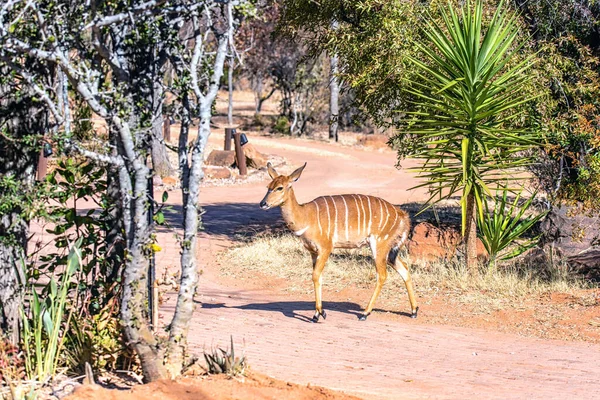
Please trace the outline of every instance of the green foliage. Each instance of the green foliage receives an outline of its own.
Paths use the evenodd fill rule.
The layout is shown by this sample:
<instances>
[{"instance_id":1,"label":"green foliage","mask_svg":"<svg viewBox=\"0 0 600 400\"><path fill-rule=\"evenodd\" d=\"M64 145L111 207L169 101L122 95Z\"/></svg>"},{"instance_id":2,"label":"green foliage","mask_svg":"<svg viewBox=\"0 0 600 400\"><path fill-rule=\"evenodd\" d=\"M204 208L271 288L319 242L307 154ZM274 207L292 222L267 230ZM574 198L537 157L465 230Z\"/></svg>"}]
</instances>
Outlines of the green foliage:
<instances>
[{"instance_id":1,"label":"green foliage","mask_svg":"<svg viewBox=\"0 0 600 400\"><path fill-rule=\"evenodd\" d=\"M101 310L93 314L83 313L84 314L73 313L64 342L64 365L72 372L83 375L85 362L89 363L96 371L109 370L107 371L139 369L138 362L131 349L126 346L126 342L122 334L117 311L119 306L117 297L113 297Z\"/></svg>"},{"instance_id":2,"label":"green foliage","mask_svg":"<svg viewBox=\"0 0 600 400\"><path fill-rule=\"evenodd\" d=\"M531 230L536 223L546 216L547 212L538 213L536 216L530 215L524 218L524 216L530 208L535 198L535 194L520 205L521 190L511 204L508 201L508 189L504 188L502 192L502 196L494 198L495 204L493 210L490 210L487 200L483 202L484 206L484 212L478 215L479 236L490 257L490 265L495 265L497 259L504 260L508 260L517 256L536 245L538 237L533 238L517 242L524 234ZM512 249L510 246L516 243Z\"/></svg>"},{"instance_id":3,"label":"green foliage","mask_svg":"<svg viewBox=\"0 0 600 400\"><path fill-rule=\"evenodd\" d=\"M86 102L82 101L78 101L75 108L74 112L73 125L73 134L77 139L82 140L89 140L93 137L95 133L94 128L92 121L92 110Z\"/></svg>"},{"instance_id":4,"label":"green foliage","mask_svg":"<svg viewBox=\"0 0 600 400\"><path fill-rule=\"evenodd\" d=\"M60 285L52 276L39 295L35 285L29 284L26 288L26 301L28 305L28 310L22 309L23 327L22 332L26 371L29 378L41 384L45 384L54 377L59 362L65 335L65 326L69 326L70 314L65 318L67 299L71 285L71 279L81 265L82 255L80 250L81 240L78 240L71 248L64 271L60 278Z\"/></svg>"},{"instance_id":5,"label":"green foliage","mask_svg":"<svg viewBox=\"0 0 600 400\"><path fill-rule=\"evenodd\" d=\"M285 0L279 29L300 39L309 46L313 54L320 54L324 50L339 57L341 66L340 71L340 80L351 89L356 102L374 121L378 125L388 125L395 120L394 110L405 101L402 89L403 79L412 73L408 65L406 56L416 53L416 41L419 36L420 14L423 8L423 3L415 0L327 0L316 3L309 0Z\"/></svg>"},{"instance_id":6,"label":"green foliage","mask_svg":"<svg viewBox=\"0 0 600 400\"><path fill-rule=\"evenodd\" d=\"M417 187L426 186L430 192L429 204L461 192L463 234L467 220L467 200L470 195L474 196L481 216L484 193L490 193L490 186L511 178L502 174L527 165L532 161L523 152L538 145L538 137L534 132L514 127L516 119L522 111L522 105L530 100L520 89L530 79L525 73L529 65L529 59L514 63L516 52L524 45L517 42L519 30L516 16L510 14L500 5L485 28L482 3L478 0L473 7L469 1L458 13L450 4L447 10L440 10L443 23L439 25L429 13L423 31L425 39L417 43L421 57L409 57L416 72L414 77L405 81L412 108L404 111L403 128L393 140L401 156L407 155L423 161L422 167L415 168L426 181ZM399 147L408 142L413 142L409 147Z\"/></svg>"},{"instance_id":7,"label":"green foliage","mask_svg":"<svg viewBox=\"0 0 600 400\"><path fill-rule=\"evenodd\" d=\"M235 356L233 341L231 336L231 346L230 350L225 350L220 348L214 349L209 353L204 352L204 357L207 364L209 374L226 374L232 377L244 374L247 364L245 356L240 358Z\"/></svg>"},{"instance_id":8,"label":"green foliage","mask_svg":"<svg viewBox=\"0 0 600 400\"><path fill-rule=\"evenodd\" d=\"M547 143L544 150L540 155L539 161L532 170L539 181L540 187L548 193L552 201L583 202L587 208L600 210L600 106L597 101L600 96L600 59L598 55L599 48L594 49L583 44L581 38L571 34L541 42L536 62L536 78L541 84L549 89L535 104L535 121L545 133Z\"/></svg>"},{"instance_id":9,"label":"green foliage","mask_svg":"<svg viewBox=\"0 0 600 400\"><path fill-rule=\"evenodd\" d=\"M290 130L290 123L287 117L285 116L280 116L275 123L273 127L274 132L281 134L288 134L290 133L289 128Z\"/></svg>"}]
</instances>

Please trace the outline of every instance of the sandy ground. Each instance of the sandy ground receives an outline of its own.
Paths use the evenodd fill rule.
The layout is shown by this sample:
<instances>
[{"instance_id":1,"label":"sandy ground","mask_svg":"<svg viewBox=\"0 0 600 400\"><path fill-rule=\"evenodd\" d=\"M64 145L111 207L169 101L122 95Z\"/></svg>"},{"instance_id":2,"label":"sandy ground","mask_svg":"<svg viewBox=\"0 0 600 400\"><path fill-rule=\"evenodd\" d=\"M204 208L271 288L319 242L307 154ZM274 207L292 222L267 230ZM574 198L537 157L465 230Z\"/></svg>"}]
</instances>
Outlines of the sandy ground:
<instances>
[{"instance_id":1,"label":"sandy ground","mask_svg":"<svg viewBox=\"0 0 600 400\"><path fill-rule=\"evenodd\" d=\"M369 297L363 293L345 293L346 298L324 291L325 306L329 311L329 319L318 324L308 323L314 308L312 296L284 293L276 290L277 282L263 277L248 281L232 281L220 277L216 254L235 240L241 230L253 225L257 230L281 220L279 210L262 211L256 206L265 193L266 181L244 185L205 188L201 196L205 210L206 230L200 234L200 260L203 270L197 298L198 308L191 327L190 343L193 350L200 351L216 345L226 347L231 334L238 349L243 349L253 369L278 378L304 385L308 383L341 390L367 398L503 398L596 398L600 396L600 363L600 345L533 339L486 330L424 324L406 317L407 305L403 294L400 309L381 309L362 324L356 316ZM391 151L377 152L358 150L333 144L250 137L251 142L262 152L283 154L294 167L309 162L303 176L294 186L300 203L324 194L359 193L381 196L397 205L424 200L424 191L407 191L416 182L410 173L394 168L395 156ZM167 267L178 252L174 242L165 246L159 264ZM172 314L175 296L171 295L161 310L164 318ZM211 139L217 143L222 140L217 132ZM177 194L171 194L170 201L177 202ZM426 306L421 315L428 315Z\"/></svg>"}]
</instances>

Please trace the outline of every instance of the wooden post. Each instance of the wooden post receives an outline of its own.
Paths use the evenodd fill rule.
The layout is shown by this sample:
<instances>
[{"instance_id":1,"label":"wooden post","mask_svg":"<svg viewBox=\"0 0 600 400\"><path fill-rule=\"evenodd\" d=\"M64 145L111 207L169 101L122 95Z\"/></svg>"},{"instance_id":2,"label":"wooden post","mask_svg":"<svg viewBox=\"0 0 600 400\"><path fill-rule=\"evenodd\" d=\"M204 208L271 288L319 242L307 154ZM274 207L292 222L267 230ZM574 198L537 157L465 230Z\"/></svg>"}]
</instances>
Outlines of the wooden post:
<instances>
[{"instance_id":1,"label":"wooden post","mask_svg":"<svg viewBox=\"0 0 600 400\"><path fill-rule=\"evenodd\" d=\"M236 133L236 129L234 128L225 128L225 135L224 150L229 151L231 150L231 141L233 137L234 137Z\"/></svg>"},{"instance_id":2,"label":"wooden post","mask_svg":"<svg viewBox=\"0 0 600 400\"><path fill-rule=\"evenodd\" d=\"M234 135L234 140L236 159L236 163L238 167L240 175L247 175L246 157L243 151L240 138L241 134L236 132Z\"/></svg>"},{"instance_id":3,"label":"wooden post","mask_svg":"<svg viewBox=\"0 0 600 400\"><path fill-rule=\"evenodd\" d=\"M48 157L45 157L43 147L40 151L38 162L37 173L37 181L43 181L47 175Z\"/></svg>"}]
</instances>

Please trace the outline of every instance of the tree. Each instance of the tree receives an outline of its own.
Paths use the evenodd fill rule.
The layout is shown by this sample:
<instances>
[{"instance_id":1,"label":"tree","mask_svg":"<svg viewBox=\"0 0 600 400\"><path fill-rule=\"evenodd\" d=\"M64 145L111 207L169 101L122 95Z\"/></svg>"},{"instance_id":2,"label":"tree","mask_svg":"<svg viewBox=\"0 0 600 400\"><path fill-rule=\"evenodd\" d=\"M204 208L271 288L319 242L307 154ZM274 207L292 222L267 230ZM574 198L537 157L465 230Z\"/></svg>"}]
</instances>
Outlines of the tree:
<instances>
[{"instance_id":1,"label":"tree","mask_svg":"<svg viewBox=\"0 0 600 400\"><path fill-rule=\"evenodd\" d=\"M196 237L200 219L198 199L204 150L210 131L211 110L223 71L228 37L235 24L227 17L227 4L217 1L196 2L192 1L114 3L94 2L93 6L69 2L53 3L13 0L3 8L0 15L0 59L23 78L24 84L38 96L52 116L54 127L65 126L65 113L57 105L57 100L64 96L53 86L46 85L22 60L28 56L44 66L55 68L66 75L71 86L96 115L106 122L112 139L99 151L92 151L74 137L66 137L65 146L97 162L110 165L114 168L118 184L120 215L123 228L126 254L123 276L123 292L121 302L121 321L128 343L139 355L145 378L151 380L179 374L183 368L188 326L193 310L193 302L198 276L195 256ZM146 305L147 270L148 258L156 248L151 227L148 222L149 199L147 195L148 161L156 104L155 88L164 72L159 70L165 57L177 68L176 92L181 103L182 125L179 147L179 156L184 204L184 235L182 241L182 272L177 307L171 323L169 340L163 346L149 326ZM188 148L188 135L192 118L199 118L199 135ZM156 40L165 45L158 51ZM243 8L244 2L236 2L236 6Z\"/></svg>"},{"instance_id":2,"label":"tree","mask_svg":"<svg viewBox=\"0 0 600 400\"><path fill-rule=\"evenodd\" d=\"M419 174L427 180L422 186L427 186L431 194L430 203L461 192L462 223L465 240L467 266L472 272L477 266L476 241L476 213L482 213L486 193L490 193L490 187L512 178L508 173L529 164L532 160L521 153L538 145L536 133L515 127L515 120L522 111L521 106L531 99L522 90L522 85L531 79L525 73L531 59L516 62L516 52L524 45L517 42L519 31L517 17L508 13L501 4L485 28L482 2L478 1L472 6L469 2L458 12L451 6L441 12L443 23L438 26L430 15L425 21L424 39L417 44L423 56L409 59L416 69L416 77L408 83L407 91L413 98L414 110L407 111L404 128L394 140L399 143L411 137L416 138L415 144L406 150L411 157L424 160Z\"/></svg>"},{"instance_id":3,"label":"tree","mask_svg":"<svg viewBox=\"0 0 600 400\"><path fill-rule=\"evenodd\" d=\"M339 117L339 97L340 87L337 75L339 73L338 66L338 57L334 54L329 58L330 62L330 78L329 82L330 92L330 105L329 128L329 139L334 139L337 143L338 139Z\"/></svg>"},{"instance_id":4,"label":"tree","mask_svg":"<svg viewBox=\"0 0 600 400\"><path fill-rule=\"evenodd\" d=\"M532 45L537 54L536 63L532 72L543 87L548 88L531 108L533 112L533 120L545 134L548 145L540 152L539 162L532 167L533 173L553 204L581 202L587 209L600 210L600 107L597 100L600 96L600 28L597 22L600 17L600 3L582 0L548 1L535 0L531 1L514 0L515 7L520 10L532 37Z\"/></svg>"}]
</instances>

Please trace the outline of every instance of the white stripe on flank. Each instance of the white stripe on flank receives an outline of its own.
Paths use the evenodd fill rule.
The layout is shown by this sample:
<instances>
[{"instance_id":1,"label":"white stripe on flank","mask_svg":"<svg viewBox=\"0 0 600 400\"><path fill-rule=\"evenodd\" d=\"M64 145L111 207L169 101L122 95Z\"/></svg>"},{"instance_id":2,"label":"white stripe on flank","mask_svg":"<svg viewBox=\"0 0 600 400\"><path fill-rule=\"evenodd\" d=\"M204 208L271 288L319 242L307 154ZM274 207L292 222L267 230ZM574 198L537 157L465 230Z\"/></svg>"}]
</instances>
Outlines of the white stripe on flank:
<instances>
[{"instance_id":1,"label":"white stripe on flank","mask_svg":"<svg viewBox=\"0 0 600 400\"><path fill-rule=\"evenodd\" d=\"M356 205L357 215L357 223L356 228L358 232L357 233L358 237L360 237L360 211L356 197L357 196L353 194L352 196L354 199Z\"/></svg>"},{"instance_id":2,"label":"white stripe on flank","mask_svg":"<svg viewBox=\"0 0 600 400\"><path fill-rule=\"evenodd\" d=\"M322 197L325 202L325 203L327 210L327 216L328 224L327 233L327 237L330 238L330 229L331 225L330 220L330 213L328 203L326 199L326 197Z\"/></svg>"},{"instance_id":3,"label":"white stripe on flank","mask_svg":"<svg viewBox=\"0 0 600 400\"><path fill-rule=\"evenodd\" d=\"M322 236L322 227L320 221L320 215L318 203L317 201L314 201L314 203L316 206L316 214L319 230L319 231Z\"/></svg>"},{"instance_id":4,"label":"white stripe on flank","mask_svg":"<svg viewBox=\"0 0 600 400\"><path fill-rule=\"evenodd\" d=\"M383 203L382 199L378 198L378 199L380 206L380 213L379 217L378 230L381 231L381 224L383 220Z\"/></svg>"},{"instance_id":5,"label":"white stripe on flank","mask_svg":"<svg viewBox=\"0 0 600 400\"><path fill-rule=\"evenodd\" d=\"M344 196L341 196L342 199L344 203L345 209L345 231L346 241L350 240L349 239L348 222L348 218L349 212L347 204Z\"/></svg>"},{"instance_id":6,"label":"white stripe on flank","mask_svg":"<svg viewBox=\"0 0 600 400\"><path fill-rule=\"evenodd\" d=\"M337 208L334 197L332 196L330 196L332 200L334 207L335 213L334 228L334 232L333 239L332 239L334 243L337 242L338 235L337 230Z\"/></svg>"},{"instance_id":7,"label":"white stripe on flank","mask_svg":"<svg viewBox=\"0 0 600 400\"><path fill-rule=\"evenodd\" d=\"M371 228L373 216L371 206L370 198L368 195L367 197L369 209L369 217L370 215L369 222L367 231L367 235L370 235L371 233Z\"/></svg>"},{"instance_id":8,"label":"white stripe on flank","mask_svg":"<svg viewBox=\"0 0 600 400\"><path fill-rule=\"evenodd\" d=\"M392 205L394 212L395 216L394 221L392 225L392 228L395 227L396 222L398 217L398 213L397 209L393 206Z\"/></svg>"},{"instance_id":9,"label":"white stripe on flank","mask_svg":"<svg viewBox=\"0 0 600 400\"><path fill-rule=\"evenodd\" d=\"M389 217L389 211L387 202L385 203L386 211L386 218L385 222L383 226L384 231L385 229L386 228Z\"/></svg>"},{"instance_id":10,"label":"white stripe on flank","mask_svg":"<svg viewBox=\"0 0 600 400\"><path fill-rule=\"evenodd\" d=\"M366 210L365 210L361 195L358 195L360 200L361 204L362 211L364 215L363 224L363 230L366 237L366 218L367 220Z\"/></svg>"},{"instance_id":11,"label":"white stripe on flank","mask_svg":"<svg viewBox=\"0 0 600 400\"><path fill-rule=\"evenodd\" d=\"M375 237L373 235L369 235L368 238L369 244L373 255L373 259L376 260L377 260L376 241Z\"/></svg>"},{"instance_id":12,"label":"white stripe on flank","mask_svg":"<svg viewBox=\"0 0 600 400\"><path fill-rule=\"evenodd\" d=\"M307 226L304 228L299 230L294 232L294 233L296 236L300 236L304 233L309 229L309 226Z\"/></svg>"}]
</instances>

